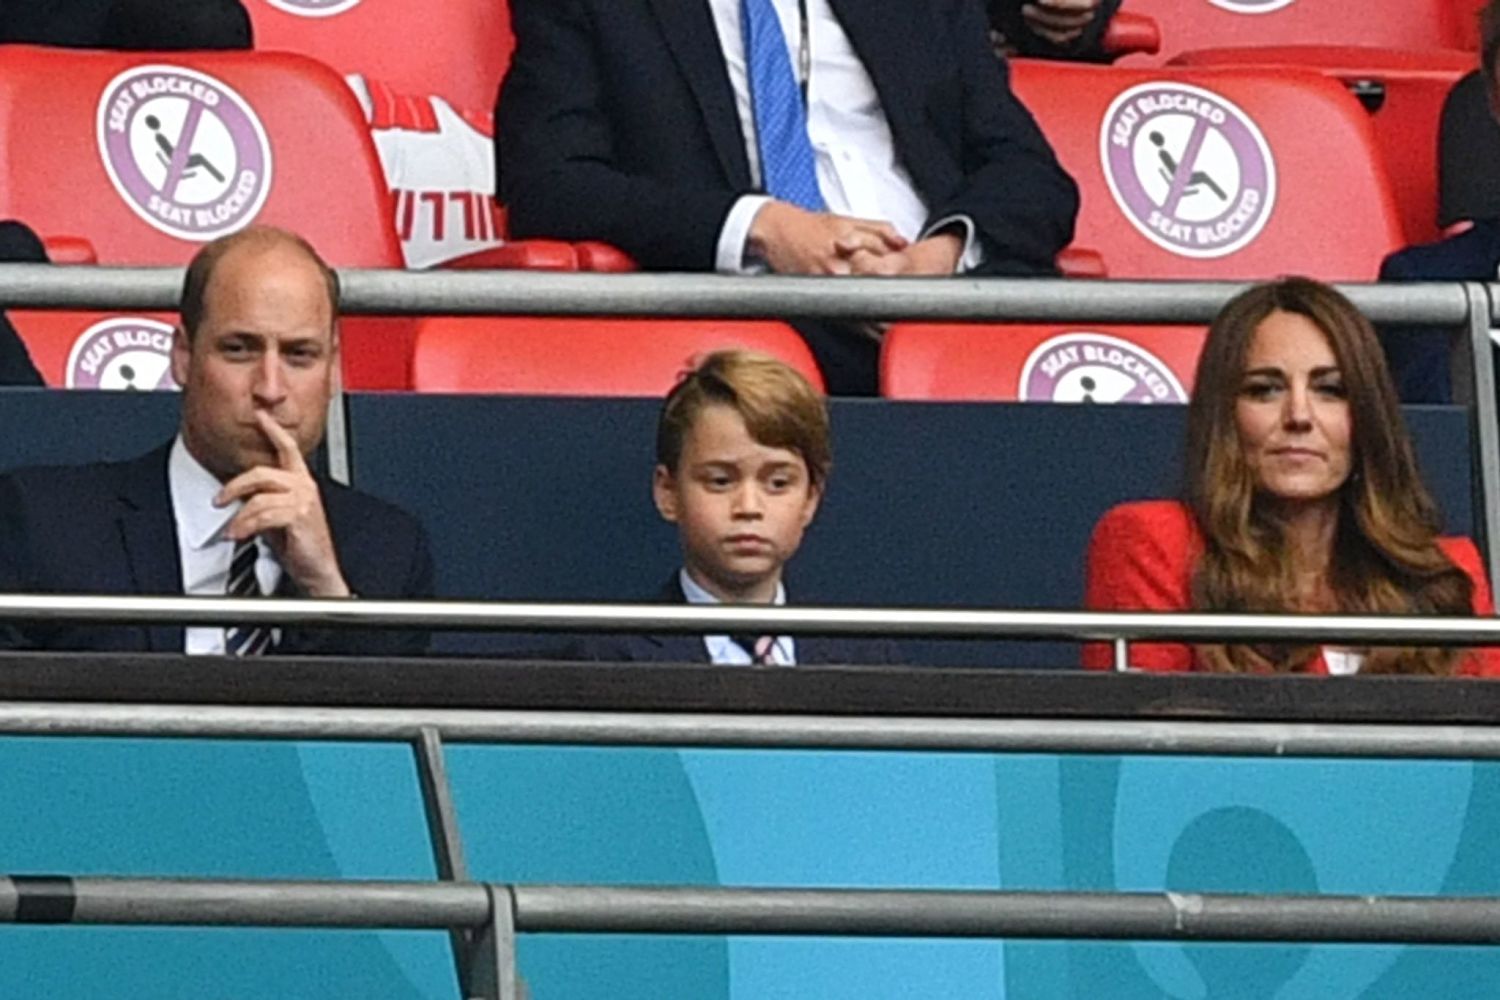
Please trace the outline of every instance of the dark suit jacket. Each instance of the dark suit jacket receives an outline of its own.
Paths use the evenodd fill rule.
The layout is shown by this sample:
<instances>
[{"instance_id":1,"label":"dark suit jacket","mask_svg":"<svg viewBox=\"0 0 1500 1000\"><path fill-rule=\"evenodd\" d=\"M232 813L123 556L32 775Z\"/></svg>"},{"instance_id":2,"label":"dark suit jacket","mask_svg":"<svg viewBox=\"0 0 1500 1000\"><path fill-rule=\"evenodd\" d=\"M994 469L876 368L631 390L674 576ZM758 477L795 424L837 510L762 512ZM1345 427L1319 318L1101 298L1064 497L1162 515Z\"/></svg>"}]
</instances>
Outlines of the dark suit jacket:
<instances>
[{"instance_id":1,"label":"dark suit jacket","mask_svg":"<svg viewBox=\"0 0 1500 1000\"><path fill-rule=\"evenodd\" d=\"M18 334L4 314L0 312L0 386L9 385L41 386L43 382ZM28 227L13 221L0 221L0 262L32 263L37 262L45 263L47 259L42 243Z\"/></svg>"},{"instance_id":2,"label":"dark suit jacket","mask_svg":"<svg viewBox=\"0 0 1500 1000\"><path fill-rule=\"evenodd\" d=\"M1380 273L1381 281L1475 281L1494 282L1500 263L1500 220L1477 221L1470 230L1438 242L1406 248L1384 258ZM1386 326L1380 333L1401 400L1407 403L1445 403L1453 401L1448 342L1437 327Z\"/></svg>"},{"instance_id":3,"label":"dark suit jacket","mask_svg":"<svg viewBox=\"0 0 1500 1000\"><path fill-rule=\"evenodd\" d=\"M513 236L605 241L622 247L648 269L712 271L722 222L738 197L751 191L750 173L732 90L707 0L511 0L517 48L495 112L498 182ZM1030 115L1009 90L1005 68L990 49L985 14L978 0L832 0L833 8L874 83L892 131L896 149L934 220L954 214L971 216L987 255L984 271L999 274L1053 274L1053 258L1072 238L1078 193Z\"/></svg>"},{"instance_id":4,"label":"dark suit jacket","mask_svg":"<svg viewBox=\"0 0 1500 1000\"><path fill-rule=\"evenodd\" d=\"M240 0L0 0L0 43L11 42L75 47L135 50L224 49L249 49L253 40L249 16Z\"/></svg>"},{"instance_id":5,"label":"dark suit jacket","mask_svg":"<svg viewBox=\"0 0 1500 1000\"><path fill-rule=\"evenodd\" d=\"M710 662L702 636L686 634L648 634L630 633L593 636L581 640L559 658L603 661L705 664ZM797 665L882 665L903 663L892 643L886 640L811 636L798 636L795 641ZM654 598L657 603L680 604L686 601L678 576L675 572Z\"/></svg>"},{"instance_id":6,"label":"dark suit jacket","mask_svg":"<svg viewBox=\"0 0 1500 1000\"><path fill-rule=\"evenodd\" d=\"M41 467L19 470L0 478L0 592L172 595L182 594L179 551L167 477L168 446L129 461L70 467ZM320 486L332 536L345 577L356 594L369 598L431 597L433 569L425 531L412 516L380 500L320 478ZM182 652L185 646L182 627L62 625L0 623L0 648L35 648L65 650ZM426 650L427 633L301 629L285 629L277 651L284 654L417 655Z\"/></svg>"}]
</instances>

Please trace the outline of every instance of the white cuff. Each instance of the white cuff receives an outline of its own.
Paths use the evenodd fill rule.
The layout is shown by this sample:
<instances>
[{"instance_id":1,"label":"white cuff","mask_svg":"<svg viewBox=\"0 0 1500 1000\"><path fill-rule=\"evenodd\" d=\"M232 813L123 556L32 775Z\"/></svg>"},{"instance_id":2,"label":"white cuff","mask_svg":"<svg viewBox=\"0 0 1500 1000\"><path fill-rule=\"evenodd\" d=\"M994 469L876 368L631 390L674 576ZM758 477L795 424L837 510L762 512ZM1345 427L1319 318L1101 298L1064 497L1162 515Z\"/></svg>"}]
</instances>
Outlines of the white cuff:
<instances>
[{"instance_id":1,"label":"white cuff","mask_svg":"<svg viewBox=\"0 0 1500 1000\"><path fill-rule=\"evenodd\" d=\"M965 215L954 214L938 220L926 227L918 239L924 239L945 229L960 225L964 228L964 245L954 273L961 274L975 270L983 263L984 257L983 248L977 238L976 229L972 219Z\"/></svg>"},{"instance_id":2,"label":"white cuff","mask_svg":"<svg viewBox=\"0 0 1500 1000\"><path fill-rule=\"evenodd\" d=\"M743 195L736 201L727 215L718 240L715 268L717 272L727 274L746 274L762 272L765 268L761 262L746 259L747 242L754 219L762 207L773 200L769 195Z\"/></svg>"}]
</instances>

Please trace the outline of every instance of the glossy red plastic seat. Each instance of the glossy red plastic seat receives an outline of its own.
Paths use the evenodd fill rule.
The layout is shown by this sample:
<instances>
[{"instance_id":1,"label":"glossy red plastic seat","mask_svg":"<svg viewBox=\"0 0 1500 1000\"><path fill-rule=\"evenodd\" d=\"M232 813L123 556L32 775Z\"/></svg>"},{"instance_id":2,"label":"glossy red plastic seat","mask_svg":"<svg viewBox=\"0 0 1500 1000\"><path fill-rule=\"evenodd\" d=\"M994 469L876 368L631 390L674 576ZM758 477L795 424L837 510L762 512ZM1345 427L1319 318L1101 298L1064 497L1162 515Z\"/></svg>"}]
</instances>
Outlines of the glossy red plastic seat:
<instances>
[{"instance_id":1,"label":"glossy red plastic seat","mask_svg":"<svg viewBox=\"0 0 1500 1000\"><path fill-rule=\"evenodd\" d=\"M1202 327L1044 324L902 324L892 324L884 340L881 362L882 396L893 399L916 400L1179 404L1187 401L1205 334Z\"/></svg>"},{"instance_id":2,"label":"glossy red plastic seat","mask_svg":"<svg viewBox=\"0 0 1500 1000\"><path fill-rule=\"evenodd\" d=\"M716 349L742 347L774 355L799 370L821 389L823 382L809 349L795 330L783 323L766 321L675 319L587 319L523 317L436 317L419 323L413 369L415 389L428 392L551 395L663 396L697 355Z\"/></svg>"}]
</instances>

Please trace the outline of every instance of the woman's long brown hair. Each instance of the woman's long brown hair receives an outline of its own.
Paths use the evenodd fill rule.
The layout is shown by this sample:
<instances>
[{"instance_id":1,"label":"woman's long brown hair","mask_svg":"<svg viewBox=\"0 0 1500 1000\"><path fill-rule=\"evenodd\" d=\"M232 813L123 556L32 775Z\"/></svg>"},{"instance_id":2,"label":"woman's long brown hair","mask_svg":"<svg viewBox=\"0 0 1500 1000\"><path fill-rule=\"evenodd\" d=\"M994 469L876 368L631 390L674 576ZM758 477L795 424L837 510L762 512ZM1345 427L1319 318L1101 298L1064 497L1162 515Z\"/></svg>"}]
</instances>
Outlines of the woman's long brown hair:
<instances>
[{"instance_id":1,"label":"woman's long brown hair","mask_svg":"<svg viewBox=\"0 0 1500 1000\"><path fill-rule=\"evenodd\" d=\"M1262 321L1276 310L1304 316L1327 335L1343 377L1352 423L1351 472L1339 492L1339 516L1327 583L1341 613L1471 615L1473 582L1437 547L1437 509L1421 480L1382 350L1368 321L1341 293L1312 279L1293 277L1251 287L1227 304L1212 323L1199 363L1188 415L1188 501L1206 544L1191 584L1195 609L1244 612L1297 611L1289 545L1271 507L1258 498L1255 481L1239 437L1234 413L1252 337ZM1301 670L1319 654L1316 647L1209 645L1197 648L1204 669L1225 672ZM1454 650L1384 647L1364 651L1363 673L1451 674L1458 657Z\"/></svg>"}]
</instances>

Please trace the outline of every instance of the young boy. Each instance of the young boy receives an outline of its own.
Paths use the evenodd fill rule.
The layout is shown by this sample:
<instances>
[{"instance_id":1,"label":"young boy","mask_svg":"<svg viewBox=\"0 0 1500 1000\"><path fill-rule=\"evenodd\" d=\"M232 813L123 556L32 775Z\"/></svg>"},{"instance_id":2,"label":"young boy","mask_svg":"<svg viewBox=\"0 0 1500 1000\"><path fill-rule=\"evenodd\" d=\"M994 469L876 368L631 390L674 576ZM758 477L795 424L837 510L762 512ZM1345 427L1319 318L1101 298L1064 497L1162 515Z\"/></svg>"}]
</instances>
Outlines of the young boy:
<instances>
[{"instance_id":1,"label":"young boy","mask_svg":"<svg viewBox=\"0 0 1500 1000\"><path fill-rule=\"evenodd\" d=\"M822 498L832 461L826 400L796 370L769 356L741 350L723 350L704 356L667 395L658 423L653 498L663 519L678 526L684 564L668 581L658 598L669 603L786 604L783 570L797 550ZM882 663L890 661L888 643L789 635L633 635L603 639L594 647L598 659L778 666L814 663Z\"/></svg>"}]
</instances>

